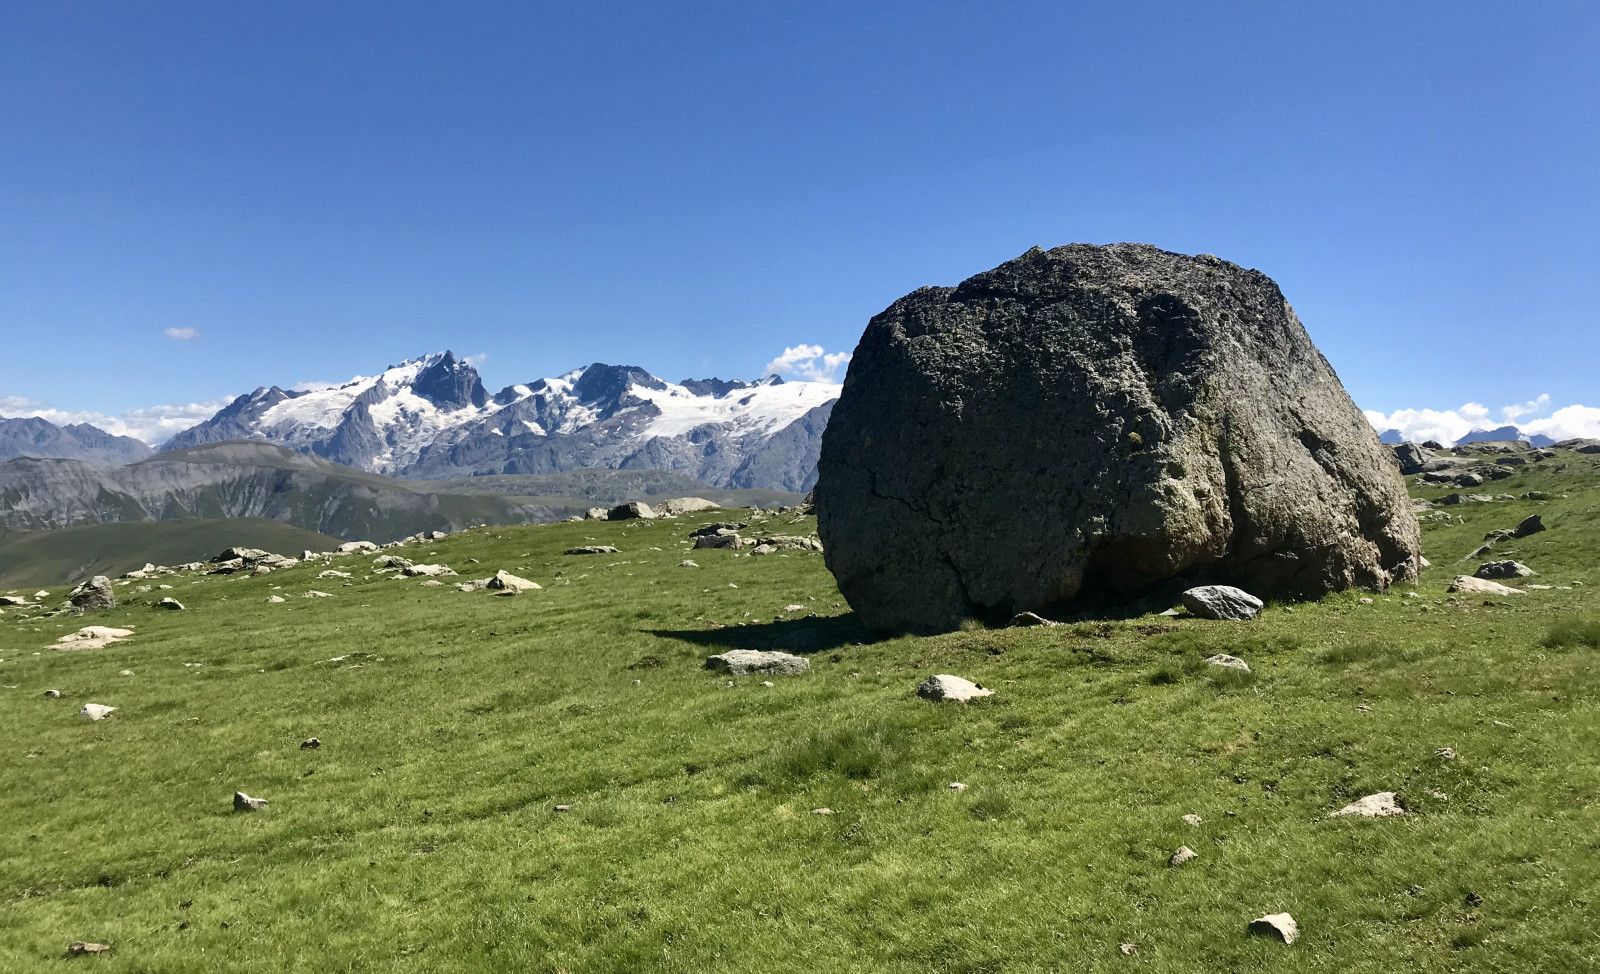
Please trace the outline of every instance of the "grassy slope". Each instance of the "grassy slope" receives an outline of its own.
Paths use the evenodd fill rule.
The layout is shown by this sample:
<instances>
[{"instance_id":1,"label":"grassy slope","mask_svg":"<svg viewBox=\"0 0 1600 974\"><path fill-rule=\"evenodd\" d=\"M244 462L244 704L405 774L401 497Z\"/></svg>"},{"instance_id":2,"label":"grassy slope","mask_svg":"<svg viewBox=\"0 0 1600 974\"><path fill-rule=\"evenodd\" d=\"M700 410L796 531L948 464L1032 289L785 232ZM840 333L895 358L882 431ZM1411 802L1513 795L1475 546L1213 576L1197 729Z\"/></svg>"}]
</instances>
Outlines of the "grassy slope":
<instances>
[{"instance_id":1,"label":"grassy slope","mask_svg":"<svg viewBox=\"0 0 1600 974\"><path fill-rule=\"evenodd\" d=\"M727 551L694 552L701 569L677 568L683 535L709 518L485 529L439 542L424 556L473 573L507 567L547 586L512 599L357 576L349 588L302 568L260 578L179 580L184 614L126 605L91 621L136 626L136 638L105 650L60 654L42 648L81 620L0 621L0 771L0 970L52 970L76 938L115 944L96 969L135 971L604 971L1583 970L1596 966L1600 878L1600 683L1592 644L1541 645L1559 620L1594 610L1597 477L1592 460L1569 458L1565 473L1525 472L1495 490L1550 489L1567 497L1452 509L1462 522L1428 527L1424 599L1339 595L1235 625L1158 618L862 644L817 554L733 559ZM1514 547L1557 588L1508 599L1447 598L1442 589L1483 535L1538 510L1552 529ZM727 646L809 646L814 672L767 687L702 671L702 657ZM997 688L997 696L970 706L934 706L913 697L914 683L934 671L959 673ZM1419 814L1403 820L1329 821L1326 813L1367 792L1395 789ZM1282 909L1299 918L1303 939L1291 948L1243 934L1249 918ZM1249 659L1258 676L1236 682L1208 674L1198 660L1220 650ZM562 557L561 549L587 540L618 545L619 556ZM259 815L228 811L235 788L272 800ZM99 725L72 715L89 700L122 708ZM1202 856L1181 870L1165 864L1180 843ZM822 619L790 619L788 603L814 606ZM318 663L354 651L382 658Z\"/></svg>"},{"instance_id":2,"label":"grassy slope","mask_svg":"<svg viewBox=\"0 0 1600 974\"><path fill-rule=\"evenodd\" d=\"M169 565L207 559L227 547L237 545L263 548L297 557L303 549L332 550L340 541L289 524L261 518L234 518L112 523L40 532L0 532L0 590L58 584L101 574L113 576L141 567L148 562Z\"/></svg>"}]
</instances>

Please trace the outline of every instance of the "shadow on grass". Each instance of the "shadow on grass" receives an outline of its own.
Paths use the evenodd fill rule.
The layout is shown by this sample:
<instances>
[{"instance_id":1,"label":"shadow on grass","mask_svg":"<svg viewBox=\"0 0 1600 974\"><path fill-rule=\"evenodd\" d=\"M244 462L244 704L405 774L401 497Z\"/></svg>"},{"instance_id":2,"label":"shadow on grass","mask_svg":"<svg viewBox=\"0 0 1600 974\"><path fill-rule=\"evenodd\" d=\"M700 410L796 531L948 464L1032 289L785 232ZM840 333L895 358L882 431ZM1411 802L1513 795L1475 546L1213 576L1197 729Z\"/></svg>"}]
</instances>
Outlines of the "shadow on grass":
<instances>
[{"instance_id":1,"label":"shadow on grass","mask_svg":"<svg viewBox=\"0 0 1600 974\"><path fill-rule=\"evenodd\" d=\"M778 650L801 654L820 652L849 645L874 642L878 637L863 627L854 612L834 617L807 618L738 625L706 630L646 630L655 636L682 640L696 645L726 649Z\"/></svg>"}]
</instances>

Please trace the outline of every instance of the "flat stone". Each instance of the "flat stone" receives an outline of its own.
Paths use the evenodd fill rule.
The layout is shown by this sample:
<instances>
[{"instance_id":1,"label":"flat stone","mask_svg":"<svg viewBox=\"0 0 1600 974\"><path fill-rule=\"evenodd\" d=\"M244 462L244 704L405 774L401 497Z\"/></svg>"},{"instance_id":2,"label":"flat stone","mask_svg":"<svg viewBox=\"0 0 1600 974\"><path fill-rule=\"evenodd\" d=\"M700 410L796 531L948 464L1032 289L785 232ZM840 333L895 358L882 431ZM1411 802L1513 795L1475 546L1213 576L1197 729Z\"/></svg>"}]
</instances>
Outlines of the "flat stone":
<instances>
[{"instance_id":1,"label":"flat stone","mask_svg":"<svg viewBox=\"0 0 1600 974\"><path fill-rule=\"evenodd\" d=\"M1396 792L1381 792L1364 797L1335 812L1330 813L1329 817L1354 817L1373 818L1401 816L1406 814L1405 810L1396 802Z\"/></svg>"},{"instance_id":2,"label":"flat stone","mask_svg":"<svg viewBox=\"0 0 1600 974\"><path fill-rule=\"evenodd\" d=\"M565 550L564 554L569 555L579 555L612 554L619 553L618 549L612 546L594 545L588 546L579 546L571 548Z\"/></svg>"},{"instance_id":3,"label":"flat stone","mask_svg":"<svg viewBox=\"0 0 1600 974\"><path fill-rule=\"evenodd\" d=\"M379 546L369 541L354 541L341 544L337 547L336 551L340 553L348 553L366 551L375 551L379 550Z\"/></svg>"},{"instance_id":4,"label":"flat stone","mask_svg":"<svg viewBox=\"0 0 1600 974\"><path fill-rule=\"evenodd\" d=\"M86 626L73 633L61 637L57 640L54 648L61 650L78 650L103 648L133 635L133 630L98 626Z\"/></svg>"},{"instance_id":5,"label":"flat stone","mask_svg":"<svg viewBox=\"0 0 1600 974\"><path fill-rule=\"evenodd\" d=\"M1248 932L1254 935L1273 937L1288 945L1292 945L1298 937L1298 924L1288 912L1263 916L1249 922Z\"/></svg>"},{"instance_id":6,"label":"flat stone","mask_svg":"<svg viewBox=\"0 0 1600 974\"><path fill-rule=\"evenodd\" d=\"M283 603L286 601L283 597L276 595L270 595L265 601L270 604L278 604Z\"/></svg>"},{"instance_id":7,"label":"flat stone","mask_svg":"<svg viewBox=\"0 0 1600 974\"><path fill-rule=\"evenodd\" d=\"M930 676L917 687L917 696L936 702L950 701L965 702L975 698L993 695L994 691L984 688L978 684L957 676L946 674Z\"/></svg>"},{"instance_id":8,"label":"flat stone","mask_svg":"<svg viewBox=\"0 0 1600 974\"><path fill-rule=\"evenodd\" d=\"M1197 827L1203 824L1203 818L1196 814L1190 813L1182 816L1182 821L1191 826Z\"/></svg>"},{"instance_id":9,"label":"flat stone","mask_svg":"<svg viewBox=\"0 0 1600 974\"><path fill-rule=\"evenodd\" d=\"M250 812L263 810L269 802L265 799L251 797L242 792L236 792L233 797L233 807L236 812Z\"/></svg>"},{"instance_id":10,"label":"flat stone","mask_svg":"<svg viewBox=\"0 0 1600 974\"><path fill-rule=\"evenodd\" d=\"M1526 594L1524 590L1504 585L1498 582L1463 575L1456 576L1448 587L1446 592L1453 593L1495 595L1503 596L1507 595Z\"/></svg>"},{"instance_id":11,"label":"flat stone","mask_svg":"<svg viewBox=\"0 0 1600 974\"><path fill-rule=\"evenodd\" d=\"M173 597L165 597L156 603L154 607L160 609L176 611L181 611L185 609L184 605Z\"/></svg>"},{"instance_id":12,"label":"flat stone","mask_svg":"<svg viewBox=\"0 0 1600 974\"><path fill-rule=\"evenodd\" d=\"M91 721L101 721L118 709L115 707L93 703L86 703L80 708L79 715Z\"/></svg>"},{"instance_id":13,"label":"flat stone","mask_svg":"<svg viewBox=\"0 0 1600 974\"><path fill-rule=\"evenodd\" d=\"M112 949L110 945L101 943L77 941L70 944L67 952L69 956L79 956L99 954L108 952Z\"/></svg>"},{"instance_id":14,"label":"flat stone","mask_svg":"<svg viewBox=\"0 0 1600 974\"><path fill-rule=\"evenodd\" d=\"M422 564L405 567L401 570L406 577L437 576L456 576L456 572L448 566L440 564Z\"/></svg>"},{"instance_id":15,"label":"flat stone","mask_svg":"<svg viewBox=\"0 0 1600 974\"><path fill-rule=\"evenodd\" d=\"M1194 587L1182 593L1181 602L1189 612L1199 617L1212 620L1245 621L1257 617L1264 606L1262 600L1236 587L1223 585Z\"/></svg>"},{"instance_id":16,"label":"flat stone","mask_svg":"<svg viewBox=\"0 0 1600 974\"><path fill-rule=\"evenodd\" d=\"M1008 623L1008 628L1015 627L1056 626L1058 622L1048 619L1029 611L1025 611L1014 615Z\"/></svg>"},{"instance_id":17,"label":"flat stone","mask_svg":"<svg viewBox=\"0 0 1600 974\"><path fill-rule=\"evenodd\" d=\"M1169 860L1169 865L1173 867L1180 867L1198 858L1198 854L1186 846L1180 846L1172 855Z\"/></svg>"},{"instance_id":18,"label":"flat stone","mask_svg":"<svg viewBox=\"0 0 1600 974\"><path fill-rule=\"evenodd\" d=\"M1512 560L1503 560L1484 563L1472 574L1475 578L1493 580L1535 577L1539 574L1522 563Z\"/></svg>"},{"instance_id":19,"label":"flat stone","mask_svg":"<svg viewBox=\"0 0 1600 974\"><path fill-rule=\"evenodd\" d=\"M46 689L43 694L46 698L53 699L60 699L62 696L62 691L55 689Z\"/></svg>"},{"instance_id":20,"label":"flat stone","mask_svg":"<svg viewBox=\"0 0 1600 974\"><path fill-rule=\"evenodd\" d=\"M738 549L741 545L741 537L736 533L729 534L712 534L695 537L694 544L694 549Z\"/></svg>"},{"instance_id":21,"label":"flat stone","mask_svg":"<svg viewBox=\"0 0 1600 974\"><path fill-rule=\"evenodd\" d=\"M1249 673L1251 669L1247 662L1239 658L1226 654L1217 654L1205 659L1206 663L1213 666L1237 670Z\"/></svg>"},{"instance_id":22,"label":"flat stone","mask_svg":"<svg viewBox=\"0 0 1600 974\"><path fill-rule=\"evenodd\" d=\"M826 807L816 808L812 810L812 814L819 815L831 815L835 814L833 810Z\"/></svg>"},{"instance_id":23,"label":"flat stone","mask_svg":"<svg viewBox=\"0 0 1600 974\"><path fill-rule=\"evenodd\" d=\"M778 651L763 651L737 649L709 657L704 665L706 669L726 672L735 676L743 676L755 673L792 676L799 675L809 670L811 664L805 658Z\"/></svg>"},{"instance_id":24,"label":"flat stone","mask_svg":"<svg viewBox=\"0 0 1600 974\"><path fill-rule=\"evenodd\" d=\"M566 804L558 804L553 806L553 811L560 813L569 812L571 811L573 806Z\"/></svg>"},{"instance_id":25,"label":"flat stone","mask_svg":"<svg viewBox=\"0 0 1600 974\"><path fill-rule=\"evenodd\" d=\"M691 568L696 568L701 567L695 562L687 559L680 562L678 567Z\"/></svg>"},{"instance_id":26,"label":"flat stone","mask_svg":"<svg viewBox=\"0 0 1600 974\"><path fill-rule=\"evenodd\" d=\"M520 592L541 589L541 585L500 569L495 575L487 580L486 587L492 590L499 590Z\"/></svg>"}]
</instances>

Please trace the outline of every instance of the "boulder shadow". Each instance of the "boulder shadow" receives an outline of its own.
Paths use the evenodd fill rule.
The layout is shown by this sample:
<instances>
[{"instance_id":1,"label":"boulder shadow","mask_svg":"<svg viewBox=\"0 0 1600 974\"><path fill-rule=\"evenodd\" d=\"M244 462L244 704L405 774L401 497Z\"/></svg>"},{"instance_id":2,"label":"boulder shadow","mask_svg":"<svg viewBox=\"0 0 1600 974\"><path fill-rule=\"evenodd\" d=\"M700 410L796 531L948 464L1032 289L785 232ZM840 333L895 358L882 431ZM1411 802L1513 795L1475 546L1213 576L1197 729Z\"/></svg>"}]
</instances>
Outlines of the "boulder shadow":
<instances>
[{"instance_id":1,"label":"boulder shadow","mask_svg":"<svg viewBox=\"0 0 1600 974\"><path fill-rule=\"evenodd\" d=\"M870 632L861 624L854 611L839 616L804 618L727 626L722 628L699 630L647 630L654 636L680 640L701 646L724 649L778 650L802 655L816 653L851 645L875 642L882 636Z\"/></svg>"}]
</instances>

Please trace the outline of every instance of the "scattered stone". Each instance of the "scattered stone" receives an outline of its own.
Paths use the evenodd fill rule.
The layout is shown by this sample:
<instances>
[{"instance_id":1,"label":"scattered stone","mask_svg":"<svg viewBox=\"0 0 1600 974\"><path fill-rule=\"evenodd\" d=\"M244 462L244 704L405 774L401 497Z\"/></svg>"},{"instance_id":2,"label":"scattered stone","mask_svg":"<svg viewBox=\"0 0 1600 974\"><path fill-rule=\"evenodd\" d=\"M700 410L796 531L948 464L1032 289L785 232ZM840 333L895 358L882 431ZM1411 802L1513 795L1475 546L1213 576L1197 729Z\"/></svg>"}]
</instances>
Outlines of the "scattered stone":
<instances>
[{"instance_id":1,"label":"scattered stone","mask_svg":"<svg viewBox=\"0 0 1600 974\"><path fill-rule=\"evenodd\" d=\"M1058 622L1043 617L1033 612L1021 612L1012 617L1007 627L1014 627L1057 626Z\"/></svg>"},{"instance_id":2,"label":"scattered stone","mask_svg":"<svg viewBox=\"0 0 1600 974\"><path fill-rule=\"evenodd\" d=\"M749 526L748 522L718 522L705 525L691 532L688 537L693 538L708 536L723 536L736 534L741 530Z\"/></svg>"},{"instance_id":3,"label":"scattered stone","mask_svg":"<svg viewBox=\"0 0 1600 974\"><path fill-rule=\"evenodd\" d=\"M1492 580L1531 577L1536 577L1538 573L1519 562L1512 560L1488 562L1480 566L1473 574L1475 578Z\"/></svg>"},{"instance_id":4,"label":"scattered stone","mask_svg":"<svg viewBox=\"0 0 1600 974\"><path fill-rule=\"evenodd\" d=\"M657 515L648 504L640 501L634 501L619 505L610 509L607 515L607 520L646 519L655 519Z\"/></svg>"},{"instance_id":5,"label":"scattered stone","mask_svg":"<svg viewBox=\"0 0 1600 974\"><path fill-rule=\"evenodd\" d=\"M553 806L553 811L559 813L570 812L573 806L566 804L558 804Z\"/></svg>"},{"instance_id":6,"label":"scattered stone","mask_svg":"<svg viewBox=\"0 0 1600 974\"><path fill-rule=\"evenodd\" d=\"M775 687L775 683L771 681L763 681L760 685L764 687Z\"/></svg>"},{"instance_id":7,"label":"scattered stone","mask_svg":"<svg viewBox=\"0 0 1600 974\"><path fill-rule=\"evenodd\" d=\"M79 715L91 721L99 721L104 719L116 710L116 707L109 706L93 703L86 703L80 708Z\"/></svg>"},{"instance_id":8,"label":"scattered stone","mask_svg":"<svg viewBox=\"0 0 1600 974\"><path fill-rule=\"evenodd\" d=\"M1198 858L1198 854L1186 846L1180 846L1172 855L1169 860L1169 865L1173 867L1180 867Z\"/></svg>"},{"instance_id":9,"label":"scattered stone","mask_svg":"<svg viewBox=\"0 0 1600 974\"><path fill-rule=\"evenodd\" d=\"M1447 746L1436 749L1436 755L1443 760L1449 761L1457 759L1457 754L1453 748Z\"/></svg>"},{"instance_id":10,"label":"scattered stone","mask_svg":"<svg viewBox=\"0 0 1600 974\"><path fill-rule=\"evenodd\" d=\"M563 554L570 555L581 555L612 554L619 553L618 549L612 546L594 545L588 546L580 546L567 549Z\"/></svg>"},{"instance_id":11,"label":"scattered stone","mask_svg":"<svg viewBox=\"0 0 1600 974\"><path fill-rule=\"evenodd\" d=\"M994 691L960 677L947 674L933 675L918 686L916 691L918 696L934 702L951 701L963 703L975 698L993 695Z\"/></svg>"},{"instance_id":12,"label":"scattered stone","mask_svg":"<svg viewBox=\"0 0 1600 974\"><path fill-rule=\"evenodd\" d=\"M484 587L493 590L517 592L542 589L539 584L512 574L503 570L498 570L495 575L487 580Z\"/></svg>"},{"instance_id":13,"label":"scattered stone","mask_svg":"<svg viewBox=\"0 0 1600 974\"><path fill-rule=\"evenodd\" d=\"M402 569L402 574L408 577L437 576L456 576L456 572L448 566L440 564L422 564L409 566Z\"/></svg>"},{"instance_id":14,"label":"scattered stone","mask_svg":"<svg viewBox=\"0 0 1600 974\"><path fill-rule=\"evenodd\" d=\"M765 544L757 544L755 548L749 553L753 556L764 556L776 553L779 549L771 545Z\"/></svg>"},{"instance_id":15,"label":"scattered stone","mask_svg":"<svg viewBox=\"0 0 1600 974\"><path fill-rule=\"evenodd\" d=\"M1363 597L1358 600L1360 604L1367 605L1374 604L1374 599L1367 597Z\"/></svg>"},{"instance_id":16,"label":"scattered stone","mask_svg":"<svg viewBox=\"0 0 1600 974\"><path fill-rule=\"evenodd\" d=\"M444 583L430 577L419 582L419 587L442 587Z\"/></svg>"},{"instance_id":17,"label":"scattered stone","mask_svg":"<svg viewBox=\"0 0 1600 974\"><path fill-rule=\"evenodd\" d=\"M1286 945L1292 945L1298 936L1298 925L1288 912L1263 916L1250 922L1248 932L1254 935L1273 937L1280 940Z\"/></svg>"},{"instance_id":18,"label":"scattered stone","mask_svg":"<svg viewBox=\"0 0 1600 974\"><path fill-rule=\"evenodd\" d=\"M266 600L267 603L272 604L278 604L286 601L283 597L276 595L271 595Z\"/></svg>"},{"instance_id":19,"label":"scattered stone","mask_svg":"<svg viewBox=\"0 0 1600 974\"><path fill-rule=\"evenodd\" d=\"M812 814L817 815L831 815L835 814L833 810L826 807L816 808L812 810Z\"/></svg>"},{"instance_id":20,"label":"scattered stone","mask_svg":"<svg viewBox=\"0 0 1600 974\"><path fill-rule=\"evenodd\" d=\"M1330 813L1329 817L1353 817L1374 818L1406 815L1405 810L1398 804L1395 792L1381 792L1360 799L1335 812Z\"/></svg>"},{"instance_id":21,"label":"scattered stone","mask_svg":"<svg viewBox=\"0 0 1600 974\"><path fill-rule=\"evenodd\" d=\"M678 567L691 568L696 568L701 567L695 562L687 559L681 562L680 562Z\"/></svg>"},{"instance_id":22,"label":"scattered stone","mask_svg":"<svg viewBox=\"0 0 1600 974\"><path fill-rule=\"evenodd\" d=\"M55 689L46 689L43 694L46 698L53 699L60 699L62 696L62 691Z\"/></svg>"},{"instance_id":23,"label":"scattered stone","mask_svg":"<svg viewBox=\"0 0 1600 974\"><path fill-rule=\"evenodd\" d=\"M306 598L328 598L333 596L329 593L314 590L308 590L303 597Z\"/></svg>"},{"instance_id":24,"label":"scattered stone","mask_svg":"<svg viewBox=\"0 0 1600 974\"><path fill-rule=\"evenodd\" d=\"M1224 585L1213 585L1192 588L1182 593L1181 600L1185 608L1192 614L1202 618L1214 620L1243 621L1254 619L1264 607L1263 601L1238 588Z\"/></svg>"},{"instance_id":25,"label":"scattered stone","mask_svg":"<svg viewBox=\"0 0 1600 974\"><path fill-rule=\"evenodd\" d=\"M69 956L79 956L106 953L112 949L110 945L99 943L78 941L70 944L67 951Z\"/></svg>"},{"instance_id":26,"label":"scattered stone","mask_svg":"<svg viewBox=\"0 0 1600 974\"><path fill-rule=\"evenodd\" d=\"M1542 522L1542 515L1535 514L1528 517L1518 524L1516 528L1512 529L1511 536L1520 539L1545 530L1546 526Z\"/></svg>"},{"instance_id":27,"label":"scattered stone","mask_svg":"<svg viewBox=\"0 0 1600 974\"><path fill-rule=\"evenodd\" d=\"M1464 505L1488 503L1494 502L1494 496L1482 494L1468 494L1452 493L1439 499L1438 503L1446 505Z\"/></svg>"},{"instance_id":28,"label":"scattered stone","mask_svg":"<svg viewBox=\"0 0 1600 974\"><path fill-rule=\"evenodd\" d=\"M1447 592L1452 593L1495 595L1503 595L1526 594L1524 590L1507 586L1497 582L1464 575L1455 577L1447 588Z\"/></svg>"},{"instance_id":29,"label":"scattered stone","mask_svg":"<svg viewBox=\"0 0 1600 974\"><path fill-rule=\"evenodd\" d=\"M133 630L98 626L87 626L73 633L61 637L57 640L54 648L58 650L79 650L103 648L133 635Z\"/></svg>"},{"instance_id":30,"label":"scattered stone","mask_svg":"<svg viewBox=\"0 0 1600 974\"><path fill-rule=\"evenodd\" d=\"M740 536L735 533L724 535L720 534L702 535L695 538L694 549L738 549L742 543Z\"/></svg>"},{"instance_id":31,"label":"scattered stone","mask_svg":"<svg viewBox=\"0 0 1600 974\"><path fill-rule=\"evenodd\" d=\"M957 794L964 793L967 789L967 785L960 782L951 782L948 786L949 790Z\"/></svg>"},{"instance_id":32,"label":"scattered stone","mask_svg":"<svg viewBox=\"0 0 1600 974\"><path fill-rule=\"evenodd\" d=\"M160 609L176 611L181 611L185 609L184 605L173 597L164 597L156 603L154 607Z\"/></svg>"},{"instance_id":33,"label":"scattered stone","mask_svg":"<svg viewBox=\"0 0 1600 974\"><path fill-rule=\"evenodd\" d=\"M389 554L380 556L372 561L372 567L376 569L389 568L400 569L412 568L413 562L399 555ZM324 571L324 575L329 574Z\"/></svg>"},{"instance_id":34,"label":"scattered stone","mask_svg":"<svg viewBox=\"0 0 1600 974\"><path fill-rule=\"evenodd\" d=\"M743 676L756 673L791 676L799 675L809 670L810 664L808 659L783 652L736 649L709 657L704 665L706 669L726 672L734 676Z\"/></svg>"},{"instance_id":35,"label":"scattered stone","mask_svg":"<svg viewBox=\"0 0 1600 974\"><path fill-rule=\"evenodd\" d=\"M369 541L354 541L341 544L337 547L336 551L340 553L347 553L367 551L375 551L379 550L379 546Z\"/></svg>"},{"instance_id":36,"label":"scattered stone","mask_svg":"<svg viewBox=\"0 0 1600 974\"><path fill-rule=\"evenodd\" d=\"M1250 673L1251 669L1245 660L1226 654L1217 654L1207 658L1205 662L1210 665Z\"/></svg>"},{"instance_id":37,"label":"scattered stone","mask_svg":"<svg viewBox=\"0 0 1600 974\"><path fill-rule=\"evenodd\" d=\"M303 750L308 749L315 749L320 748L321 744L320 740L316 737L312 737L307 739L300 744L300 748Z\"/></svg>"},{"instance_id":38,"label":"scattered stone","mask_svg":"<svg viewBox=\"0 0 1600 974\"><path fill-rule=\"evenodd\" d=\"M1137 945L1132 943L1123 943L1119 945L1120 952L1125 956L1132 956L1136 954L1138 949Z\"/></svg>"},{"instance_id":39,"label":"scattered stone","mask_svg":"<svg viewBox=\"0 0 1600 974\"><path fill-rule=\"evenodd\" d=\"M68 595L68 599L73 609L80 611L89 611L113 608L117 605L110 580L105 576L95 576L75 587Z\"/></svg>"},{"instance_id":40,"label":"scattered stone","mask_svg":"<svg viewBox=\"0 0 1600 974\"><path fill-rule=\"evenodd\" d=\"M1190 813L1182 816L1182 821L1191 826L1197 827L1203 824L1203 818L1196 814Z\"/></svg>"},{"instance_id":41,"label":"scattered stone","mask_svg":"<svg viewBox=\"0 0 1600 974\"><path fill-rule=\"evenodd\" d=\"M269 802L265 799L251 797L240 791L233 796L233 807L235 812L252 812L264 809Z\"/></svg>"}]
</instances>

